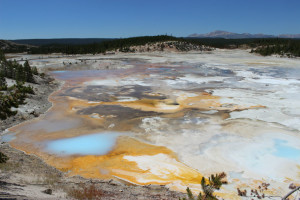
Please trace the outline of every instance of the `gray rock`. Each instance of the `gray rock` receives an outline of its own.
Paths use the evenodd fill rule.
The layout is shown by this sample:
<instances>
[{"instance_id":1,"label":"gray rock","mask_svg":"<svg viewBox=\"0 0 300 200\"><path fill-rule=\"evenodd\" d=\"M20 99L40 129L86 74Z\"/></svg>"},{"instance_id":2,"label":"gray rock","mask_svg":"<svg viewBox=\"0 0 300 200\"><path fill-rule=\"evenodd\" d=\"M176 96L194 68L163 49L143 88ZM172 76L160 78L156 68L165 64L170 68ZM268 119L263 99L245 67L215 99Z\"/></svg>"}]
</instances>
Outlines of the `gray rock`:
<instances>
[{"instance_id":1,"label":"gray rock","mask_svg":"<svg viewBox=\"0 0 300 200\"><path fill-rule=\"evenodd\" d=\"M47 194L51 195L52 193L52 189L47 189L43 191L46 195Z\"/></svg>"}]
</instances>

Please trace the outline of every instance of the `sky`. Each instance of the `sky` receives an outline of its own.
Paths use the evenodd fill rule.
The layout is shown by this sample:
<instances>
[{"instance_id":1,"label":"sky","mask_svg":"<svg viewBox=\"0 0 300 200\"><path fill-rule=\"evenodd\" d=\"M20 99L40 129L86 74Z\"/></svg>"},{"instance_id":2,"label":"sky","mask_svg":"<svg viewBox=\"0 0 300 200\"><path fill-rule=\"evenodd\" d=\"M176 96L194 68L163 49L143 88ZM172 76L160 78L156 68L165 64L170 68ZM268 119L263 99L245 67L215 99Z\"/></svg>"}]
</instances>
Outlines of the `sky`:
<instances>
[{"instance_id":1,"label":"sky","mask_svg":"<svg viewBox=\"0 0 300 200\"><path fill-rule=\"evenodd\" d=\"M121 38L138 36L167 34L180 37L184 37L194 33L206 33L217 30L223 30L231 32L242 33L287 34L300 34L300 0L0 0L0 39L21 39L44 38Z\"/></svg>"}]
</instances>

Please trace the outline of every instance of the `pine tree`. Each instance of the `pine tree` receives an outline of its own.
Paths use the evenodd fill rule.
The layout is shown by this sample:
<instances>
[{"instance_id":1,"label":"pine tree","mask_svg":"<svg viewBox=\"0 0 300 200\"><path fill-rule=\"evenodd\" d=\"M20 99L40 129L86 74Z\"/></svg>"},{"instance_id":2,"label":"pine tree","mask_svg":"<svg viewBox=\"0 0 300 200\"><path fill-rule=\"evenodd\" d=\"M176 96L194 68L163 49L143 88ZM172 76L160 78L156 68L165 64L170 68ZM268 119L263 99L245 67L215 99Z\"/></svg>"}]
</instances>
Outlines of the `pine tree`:
<instances>
[{"instance_id":1,"label":"pine tree","mask_svg":"<svg viewBox=\"0 0 300 200\"><path fill-rule=\"evenodd\" d=\"M25 79L26 82L30 82L32 83L36 82L34 80L32 71L30 66L27 60L26 60L24 64Z\"/></svg>"},{"instance_id":2,"label":"pine tree","mask_svg":"<svg viewBox=\"0 0 300 200\"><path fill-rule=\"evenodd\" d=\"M3 60L5 60L5 56L3 52L0 50L0 58L1 62Z\"/></svg>"},{"instance_id":3,"label":"pine tree","mask_svg":"<svg viewBox=\"0 0 300 200\"><path fill-rule=\"evenodd\" d=\"M0 90L6 90L7 88L7 84L5 79L3 73L0 73Z\"/></svg>"},{"instance_id":4,"label":"pine tree","mask_svg":"<svg viewBox=\"0 0 300 200\"><path fill-rule=\"evenodd\" d=\"M216 196L213 194L215 190L219 190L223 184L227 184L227 181L224 181L224 178L226 178L226 174L224 172L219 174L213 175L210 176L208 180L205 180L205 178L203 176L201 180L201 185L203 193L200 192L198 196L197 195L197 200L218 200ZM189 200L195 200L195 198L192 192L189 188L189 187L185 190L187 191L188 199ZM186 200L184 197L183 200Z\"/></svg>"},{"instance_id":5,"label":"pine tree","mask_svg":"<svg viewBox=\"0 0 300 200\"><path fill-rule=\"evenodd\" d=\"M38 72L37 67L32 67L32 72L34 75L38 75Z\"/></svg>"},{"instance_id":6,"label":"pine tree","mask_svg":"<svg viewBox=\"0 0 300 200\"><path fill-rule=\"evenodd\" d=\"M25 72L23 71L25 71L22 65L19 65L16 70L15 80L18 82L21 82L26 81Z\"/></svg>"},{"instance_id":7,"label":"pine tree","mask_svg":"<svg viewBox=\"0 0 300 200\"><path fill-rule=\"evenodd\" d=\"M0 163L6 163L6 162L9 158L4 154L1 152L0 153Z\"/></svg>"},{"instance_id":8,"label":"pine tree","mask_svg":"<svg viewBox=\"0 0 300 200\"><path fill-rule=\"evenodd\" d=\"M12 62L7 62L7 67L8 65L7 70L7 77L10 78L14 79L15 78L14 75L14 68Z\"/></svg>"}]
</instances>

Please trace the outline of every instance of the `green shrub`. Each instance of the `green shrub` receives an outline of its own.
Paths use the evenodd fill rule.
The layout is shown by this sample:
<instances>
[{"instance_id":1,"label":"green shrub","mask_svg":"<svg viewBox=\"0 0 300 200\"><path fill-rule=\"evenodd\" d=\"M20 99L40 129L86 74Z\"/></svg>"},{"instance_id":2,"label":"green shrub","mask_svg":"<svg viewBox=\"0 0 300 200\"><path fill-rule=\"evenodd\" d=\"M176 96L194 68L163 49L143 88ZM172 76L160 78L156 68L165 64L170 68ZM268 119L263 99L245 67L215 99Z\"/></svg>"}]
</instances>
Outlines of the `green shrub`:
<instances>
[{"instance_id":1,"label":"green shrub","mask_svg":"<svg viewBox=\"0 0 300 200\"><path fill-rule=\"evenodd\" d=\"M5 153L0 152L0 163L6 163L9 158L4 154Z\"/></svg>"},{"instance_id":2,"label":"green shrub","mask_svg":"<svg viewBox=\"0 0 300 200\"><path fill-rule=\"evenodd\" d=\"M213 194L215 190L219 190L223 184L227 184L227 181L224 181L225 177L226 179L226 175L224 172L222 173L214 175L210 175L212 176L206 181L204 177L202 177L201 181L202 193L200 192L196 199L192 193L192 192L189 188L189 187L186 189L188 198L188 200L217 200L217 197ZM186 200L184 197L183 200Z\"/></svg>"}]
</instances>

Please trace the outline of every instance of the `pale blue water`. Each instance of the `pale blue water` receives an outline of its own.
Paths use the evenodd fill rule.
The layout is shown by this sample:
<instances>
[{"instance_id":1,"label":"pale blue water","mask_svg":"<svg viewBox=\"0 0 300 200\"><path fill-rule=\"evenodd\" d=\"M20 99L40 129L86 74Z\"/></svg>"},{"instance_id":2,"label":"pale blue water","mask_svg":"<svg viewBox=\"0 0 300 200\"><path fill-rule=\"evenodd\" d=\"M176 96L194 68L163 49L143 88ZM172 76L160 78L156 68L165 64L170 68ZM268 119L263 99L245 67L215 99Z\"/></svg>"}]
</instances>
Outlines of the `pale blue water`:
<instances>
[{"instance_id":1,"label":"pale blue water","mask_svg":"<svg viewBox=\"0 0 300 200\"><path fill-rule=\"evenodd\" d=\"M286 141L279 139L274 139L275 143L276 151L274 153L275 156L282 157L295 160L300 162L300 149L299 149L292 147L288 146Z\"/></svg>"},{"instance_id":2,"label":"pale blue water","mask_svg":"<svg viewBox=\"0 0 300 200\"><path fill-rule=\"evenodd\" d=\"M11 133L3 135L1 137L1 142L9 142L16 138L15 135L15 133Z\"/></svg>"},{"instance_id":3,"label":"pale blue water","mask_svg":"<svg viewBox=\"0 0 300 200\"><path fill-rule=\"evenodd\" d=\"M65 73L67 71L54 71L51 73Z\"/></svg>"},{"instance_id":4,"label":"pale blue water","mask_svg":"<svg viewBox=\"0 0 300 200\"><path fill-rule=\"evenodd\" d=\"M80 127L80 121L76 119L64 119L63 121L61 120L53 119L53 117L48 117L46 119L40 120L38 122L27 125L24 130L27 131L32 131L39 130L42 132L53 132L65 130L78 127L79 125ZM47 115L49 116L49 114Z\"/></svg>"},{"instance_id":5,"label":"pale blue water","mask_svg":"<svg viewBox=\"0 0 300 200\"><path fill-rule=\"evenodd\" d=\"M48 143L46 149L48 151L51 153L62 155L73 155L77 154L82 155L104 155L106 154L113 149L114 146L117 138L120 134L121 133L117 133L111 132L113 133L101 133L86 135L70 138L55 140Z\"/></svg>"},{"instance_id":6,"label":"pale blue water","mask_svg":"<svg viewBox=\"0 0 300 200\"><path fill-rule=\"evenodd\" d=\"M95 77L95 76L99 77L99 78L104 76L106 71L108 70L77 70L75 71L70 70L66 71L54 71L50 73L56 77L56 78L64 80L76 80L78 78L87 77Z\"/></svg>"}]
</instances>

